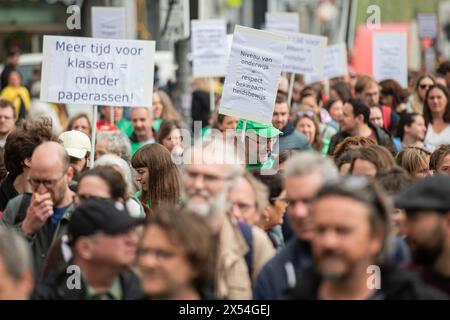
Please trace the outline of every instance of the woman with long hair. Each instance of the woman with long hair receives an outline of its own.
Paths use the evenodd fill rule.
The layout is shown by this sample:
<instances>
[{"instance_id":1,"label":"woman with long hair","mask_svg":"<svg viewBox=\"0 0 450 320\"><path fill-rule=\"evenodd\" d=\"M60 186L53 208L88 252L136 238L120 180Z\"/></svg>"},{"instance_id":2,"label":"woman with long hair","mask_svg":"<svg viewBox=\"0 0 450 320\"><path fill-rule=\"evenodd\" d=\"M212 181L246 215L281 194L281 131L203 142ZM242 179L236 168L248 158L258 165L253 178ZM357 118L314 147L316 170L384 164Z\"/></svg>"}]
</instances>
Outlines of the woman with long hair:
<instances>
[{"instance_id":1,"label":"woman with long hair","mask_svg":"<svg viewBox=\"0 0 450 320\"><path fill-rule=\"evenodd\" d=\"M426 73L421 73L416 79L414 86L414 91L412 95L411 95L407 104L407 108L408 112L412 112L416 113L423 114L423 110L425 101L426 94L429 88L436 83L435 78L432 74Z\"/></svg>"},{"instance_id":2,"label":"woman with long hair","mask_svg":"<svg viewBox=\"0 0 450 320\"><path fill-rule=\"evenodd\" d=\"M161 90L153 92L153 96L152 101L153 121L152 126L155 131L159 131L162 121L174 121L181 125L182 121L182 118L178 111L175 108L173 104L171 99L166 92Z\"/></svg>"},{"instance_id":3,"label":"woman with long hair","mask_svg":"<svg viewBox=\"0 0 450 320\"><path fill-rule=\"evenodd\" d=\"M162 203L177 204L180 196L180 176L176 165L172 160L170 152L161 144L156 143L143 146L137 150L132 158L131 163L137 174L136 179L141 185L141 190L136 195L143 205L147 214L151 213L155 208L159 207Z\"/></svg>"},{"instance_id":4,"label":"woman with long hair","mask_svg":"<svg viewBox=\"0 0 450 320\"><path fill-rule=\"evenodd\" d=\"M436 84L431 86L427 92L424 107L424 114L423 114L427 128L427 133L425 138L425 142L437 147L442 144L450 144L450 94L447 88L440 84Z\"/></svg>"}]
</instances>

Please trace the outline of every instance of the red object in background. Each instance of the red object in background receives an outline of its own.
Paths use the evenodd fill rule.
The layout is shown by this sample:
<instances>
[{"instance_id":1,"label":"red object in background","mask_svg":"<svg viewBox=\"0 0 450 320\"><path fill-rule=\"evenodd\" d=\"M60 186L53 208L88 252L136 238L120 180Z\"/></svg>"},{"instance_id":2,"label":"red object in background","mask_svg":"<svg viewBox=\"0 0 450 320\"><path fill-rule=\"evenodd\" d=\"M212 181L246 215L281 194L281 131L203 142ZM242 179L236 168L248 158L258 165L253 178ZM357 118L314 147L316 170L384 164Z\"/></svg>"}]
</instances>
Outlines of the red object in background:
<instances>
[{"instance_id":1,"label":"red object in background","mask_svg":"<svg viewBox=\"0 0 450 320\"><path fill-rule=\"evenodd\" d=\"M356 32L355 41L352 54L351 65L358 75L369 75L373 76L372 44L372 36L373 32L407 32L408 56L409 54L410 40L410 36L411 32L409 23L385 23L387 24L382 24L380 28L378 29L371 30L367 28L366 24L363 24L358 27Z\"/></svg>"},{"instance_id":2,"label":"red object in background","mask_svg":"<svg viewBox=\"0 0 450 320\"><path fill-rule=\"evenodd\" d=\"M4 211L0 211L0 217L1 219L4 213L2 212Z\"/></svg>"},{"instance_id":3,"label":"red object in background","mask_svg":"<svg viewBox=\"0 0 450 320\"><path fill-rule=\"evenodd\" d=\"M103 120L98 120L97 123L97 130L100 131L117 131L118 129L116 125L112 125L108 122L104 122Z\"/></svg>"}]
</instances>

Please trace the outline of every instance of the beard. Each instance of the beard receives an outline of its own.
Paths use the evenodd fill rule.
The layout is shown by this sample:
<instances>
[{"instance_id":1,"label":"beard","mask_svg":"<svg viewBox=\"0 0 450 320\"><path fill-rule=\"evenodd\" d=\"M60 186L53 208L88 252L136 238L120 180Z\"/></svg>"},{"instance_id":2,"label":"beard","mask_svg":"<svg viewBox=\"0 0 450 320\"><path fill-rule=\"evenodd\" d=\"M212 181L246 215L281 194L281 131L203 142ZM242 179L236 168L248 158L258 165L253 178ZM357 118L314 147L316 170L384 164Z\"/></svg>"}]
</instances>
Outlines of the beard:
<instances>
[{"instance_id":1,"label":"beard","mask_svg":"<svg viewBox=\"0 0 450 320\"><path fill-rule=\"evenodd\" d=\"M408 241L413 244L413 249L411 250L412 258L415 264L428 268L433 266L437 260L442 254L444 250L445 242L445 236L442 230L437 230L433 233L436 235L433 243L423 244L419 244L411 240Z\"/></svg>"},{"instance_id":2,"label":"beard","mask_svg":"<svg viewBox=\"0 0 450 320\"><path fill-rule=\"evenodd\" d=\"M343 256L337 252L329 251L325 251L316 257L316 268L317 270L324 280L335 283L340 283L347 279L352 272L353 268L351 263Z\"/></svg>"},{"instance_id":3,"label":"beard","mask_svg":"<svg viewBox=\"0 0 450 320\"><path fill-rule=\"evenodd\" d=\"M190 191L182 190L182 196L185 201L186 207L189 210L205 218L212 219L228 211L229 204L227 199L228 189L229 188L225 187L219 193L214 196L205 190L194 190ZM192 199L196 196L204 198L205 200Z\"/></svg>"}]
</instances>

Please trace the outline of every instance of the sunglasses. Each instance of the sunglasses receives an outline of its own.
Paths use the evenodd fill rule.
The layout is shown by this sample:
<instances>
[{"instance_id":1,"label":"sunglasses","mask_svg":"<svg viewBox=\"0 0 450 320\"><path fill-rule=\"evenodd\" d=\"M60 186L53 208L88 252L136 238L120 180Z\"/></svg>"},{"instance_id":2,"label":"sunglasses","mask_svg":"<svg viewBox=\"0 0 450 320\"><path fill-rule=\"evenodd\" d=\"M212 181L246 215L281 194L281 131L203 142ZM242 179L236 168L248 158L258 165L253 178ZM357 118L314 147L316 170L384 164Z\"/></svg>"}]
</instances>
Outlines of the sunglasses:
<instances>
[{"instance_id":1,"label":"sunglasses","mask_svg":"<svg viewBox=\"0 0 450 320\"><path fill-rule=\"evenodd\" d=\"M419 85L420 89L424 90L429 88L433 85L420 84L422 85Z\"/></svg>"},{"instance_id":2,"label":"sunglasses","mask_svg":"<svg viewBox=\"0 0 450 320\"><path fill-rule=\"evenodd\" d=\"M299 111L298 113L297 111L297 116L300 117L306 116L307 117L311 119L313 119L315 114L314 113L313 111Z\"/></svg>"}]
</instances>

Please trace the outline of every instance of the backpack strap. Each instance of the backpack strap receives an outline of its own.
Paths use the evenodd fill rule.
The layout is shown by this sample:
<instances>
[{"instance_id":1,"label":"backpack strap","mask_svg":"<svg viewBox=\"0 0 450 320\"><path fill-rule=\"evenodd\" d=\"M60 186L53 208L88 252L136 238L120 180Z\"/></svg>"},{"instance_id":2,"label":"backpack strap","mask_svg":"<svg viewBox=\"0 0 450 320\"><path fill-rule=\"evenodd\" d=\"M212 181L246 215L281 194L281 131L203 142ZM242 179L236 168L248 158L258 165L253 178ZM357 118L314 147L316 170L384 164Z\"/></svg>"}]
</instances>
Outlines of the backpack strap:
<instances>
[{"instance_id":1,"label":"backpack strap","mask_svg":"<svg viewBox=\"0 0 450 320\"><path fill-rule=\"evenodd\" d=\"M248 268L250 279L252 279L253 269L253 242L252 229L250 225L244 222L240 221L238 221L238 225L245 240L249 248L249 250L244 257Z\"/></svg>"},{"instance_id":2,"label":"backpack strap","mask_svg":"<svg viewBox=\"0 0 450 320\"><path fill-rule=\"evenodd\" d=\"M27 210L30 204L31 200L31 193L24 193L20 203L19 208L14 220L14 225L16 225L20 223L25 219L27 212Z\"/></svg>"}]
</instances>

